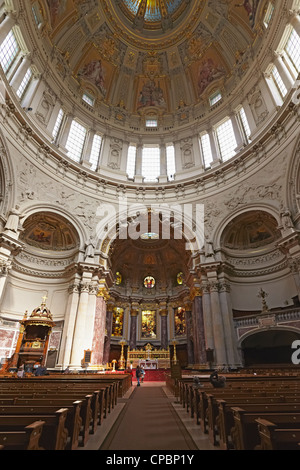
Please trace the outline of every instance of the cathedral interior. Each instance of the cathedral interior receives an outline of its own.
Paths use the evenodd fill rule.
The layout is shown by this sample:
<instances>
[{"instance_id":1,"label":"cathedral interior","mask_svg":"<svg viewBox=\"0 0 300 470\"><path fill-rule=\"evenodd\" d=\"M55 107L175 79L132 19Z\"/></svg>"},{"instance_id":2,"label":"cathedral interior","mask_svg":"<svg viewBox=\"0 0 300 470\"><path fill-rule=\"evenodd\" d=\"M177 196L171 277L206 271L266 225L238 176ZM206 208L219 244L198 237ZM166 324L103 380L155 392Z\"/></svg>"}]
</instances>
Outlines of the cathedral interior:
<instances>
[{"instance_id":1,"label":"cathedral interior","mask_svg":"<svg viewBox=\"0 0 300 470\"><path fill-rule=\"evenodd\" d=\"M300 143L299 138L300 0L209 0L205 1L177 0L0 0L0 356L2 372L42 363L51 372L123 370L145 361L148 369L169 369L174 353L182 370L203 371L221 367L233 371L256 367L295 367L292 344L300 344Z\"/></svg>"}]
</instances>

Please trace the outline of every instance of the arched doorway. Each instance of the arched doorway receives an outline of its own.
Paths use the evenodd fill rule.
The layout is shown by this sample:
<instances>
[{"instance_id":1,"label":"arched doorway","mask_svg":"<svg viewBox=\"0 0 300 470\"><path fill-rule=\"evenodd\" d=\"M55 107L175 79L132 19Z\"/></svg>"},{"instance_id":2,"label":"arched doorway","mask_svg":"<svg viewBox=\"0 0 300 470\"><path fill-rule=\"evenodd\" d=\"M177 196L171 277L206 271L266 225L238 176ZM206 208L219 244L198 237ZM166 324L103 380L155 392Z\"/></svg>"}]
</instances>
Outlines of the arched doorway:
<instances>
[{"instance_id":1,"label":"arched doorway","mask_svg":"<svg viewBox=\"0 0 300 470\"><path fill-rule=\"evenodd\" d=\"M242 341L241 346L244 358L244 363L245 367L256 365L271 364L279 364L292 365L291 357L293 352L292 345L293 342L300 339L300 333L293 331L278 329L271 329L250 335Z\"/></svg>"}]
</instances>

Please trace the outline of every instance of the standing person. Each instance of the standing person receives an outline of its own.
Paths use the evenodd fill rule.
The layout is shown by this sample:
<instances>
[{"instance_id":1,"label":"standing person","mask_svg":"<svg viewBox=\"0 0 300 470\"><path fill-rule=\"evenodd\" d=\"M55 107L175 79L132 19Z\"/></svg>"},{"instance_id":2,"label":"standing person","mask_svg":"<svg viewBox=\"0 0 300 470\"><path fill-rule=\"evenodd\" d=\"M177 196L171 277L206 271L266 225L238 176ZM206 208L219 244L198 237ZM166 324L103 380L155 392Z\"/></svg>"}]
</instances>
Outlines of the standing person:
<instances>
[{"instance_id":1,"label":"standing person","mask_svg":"<svg viewBox=\"0 0 300 470\"><path fill-rule=\"evenodd\" d=\"M139 365L138 365L136 369L137 387L138 386L140 386L141 373L141 369Z\"/></svg>"}]
</instances>

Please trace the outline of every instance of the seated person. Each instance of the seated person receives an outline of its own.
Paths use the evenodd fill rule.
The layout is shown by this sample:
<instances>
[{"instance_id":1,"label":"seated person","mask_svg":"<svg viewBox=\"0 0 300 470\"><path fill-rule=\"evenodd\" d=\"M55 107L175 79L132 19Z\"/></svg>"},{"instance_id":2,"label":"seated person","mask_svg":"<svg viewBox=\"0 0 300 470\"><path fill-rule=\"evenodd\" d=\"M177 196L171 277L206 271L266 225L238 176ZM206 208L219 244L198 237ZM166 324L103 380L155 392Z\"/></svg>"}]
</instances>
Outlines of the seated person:
<instances>
[{"instance_id":1,"label":"seated person","mask_svg":"<svg viewBox=\"0 0 300 470\"><path fill-rule=\"evenodd\" d=\"M218 375L217 371L214 371L210 376L210 383L212 384L214 388L224 388L226 384L226 377Z\"/></svg>"},{"instance_id":2,"label":"seated person","mask_svg":"<svg viewBox=\"0 0 300 470\"><path fill-rule=\"evenodd\" d=\"M203 386L200 381L199 377L195 376L193 379L194 384L193 385L194 388L196 389L200 388L203 388Z\"/></svg>"}]
</instances>

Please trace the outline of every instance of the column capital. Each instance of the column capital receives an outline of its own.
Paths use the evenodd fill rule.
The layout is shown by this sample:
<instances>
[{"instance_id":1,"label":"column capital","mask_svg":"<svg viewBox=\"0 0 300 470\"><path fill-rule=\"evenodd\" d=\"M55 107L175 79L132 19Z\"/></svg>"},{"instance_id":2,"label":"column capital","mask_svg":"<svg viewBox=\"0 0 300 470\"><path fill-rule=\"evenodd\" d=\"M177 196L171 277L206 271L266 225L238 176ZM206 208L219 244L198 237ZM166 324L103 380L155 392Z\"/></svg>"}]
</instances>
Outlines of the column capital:
<instances>
[{"instance_id":1,"label":"column capital","mask_svg":"<svg viewBox=\"0 0 300 470\"><path fill-rule=\"evenodd\" d=\"M133 317L137 317L139 313L140 312L136 309L131 309L130 312L130 316Z\"/></svg>"},{"instance_id":2,"label":"column capital","mask_svg":"<svg viewBox=\"0 0 300 470\"><path fill-rule=\"evenodd\" d=\"M159 313L161 317L167 317L168 315L168 309L166 308L162 308L164 309L159 309Z\"/></svg>"}]
</instances>

